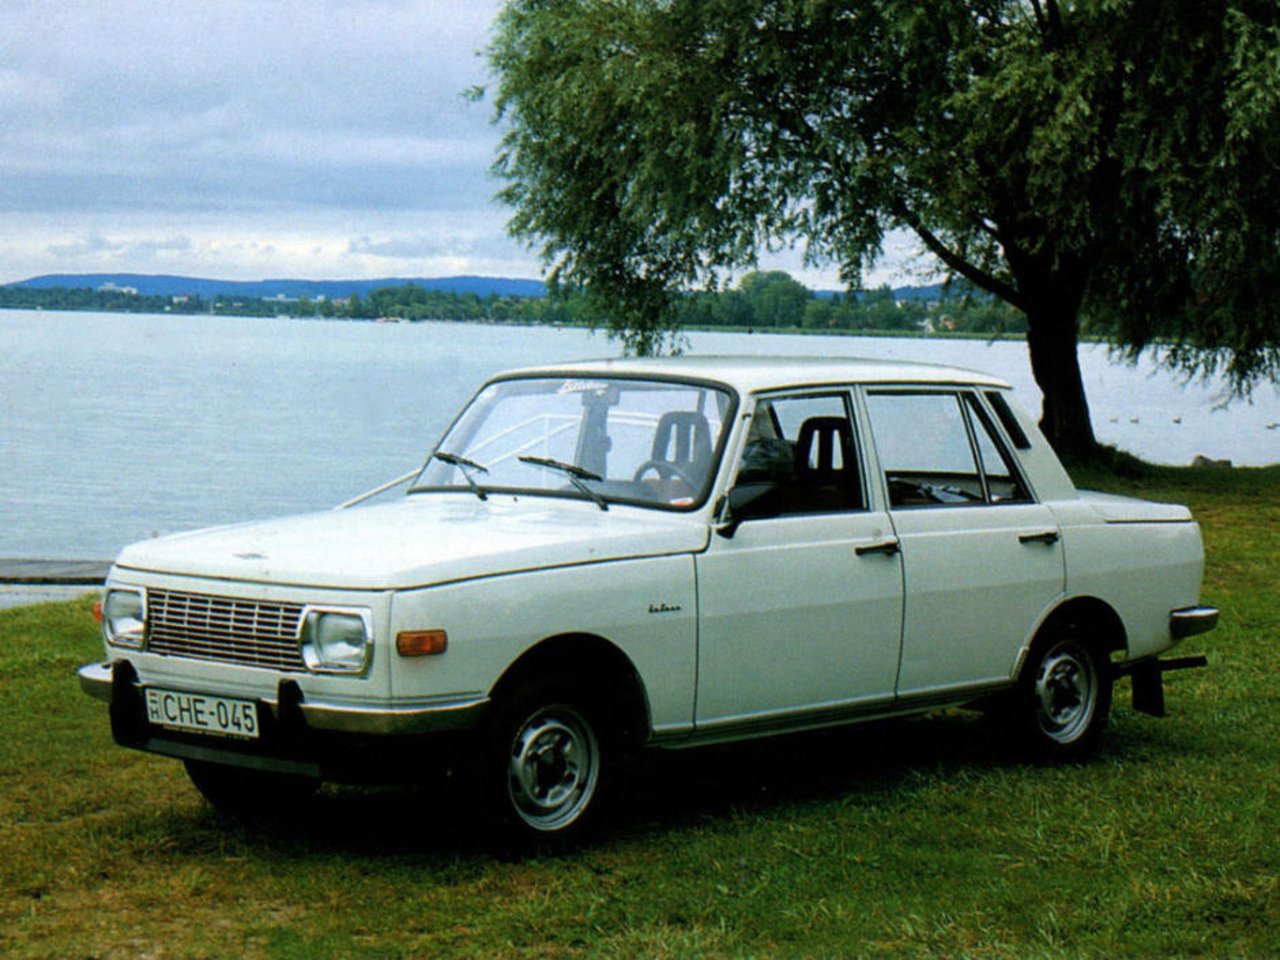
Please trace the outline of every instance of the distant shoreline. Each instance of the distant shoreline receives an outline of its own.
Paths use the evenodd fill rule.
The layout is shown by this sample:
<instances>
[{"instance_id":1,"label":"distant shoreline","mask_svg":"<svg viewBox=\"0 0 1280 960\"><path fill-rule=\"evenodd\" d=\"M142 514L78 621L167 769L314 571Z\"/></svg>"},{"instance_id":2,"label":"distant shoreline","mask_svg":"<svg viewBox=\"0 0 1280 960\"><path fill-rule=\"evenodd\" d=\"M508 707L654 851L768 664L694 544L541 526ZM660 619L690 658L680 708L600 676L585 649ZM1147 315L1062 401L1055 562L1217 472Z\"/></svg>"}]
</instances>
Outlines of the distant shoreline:
<instances>
[{"instance_id":1,"label":"distant shoreline","mask_svg":"<svg viewBox=\"0 0 1280 960\"><path fill-rule=\"evenodd\" d=\"M282 280L235 282L171 276L85 274L49 275L0 286L0 308L91 312L423 321L427 320L595 327L602 314L585 291L571 288L552 292L537 281L479 277L459 277L424 280L316 281ZM811 290L783 271L749 272L732 288L688 291L671 302L673 314L665 319L678 329L738 332L909 335L955 333L989 338L1026 333L1026 317L1007 303L962 284L890 287L851 291Z\"/></svg>"},{"instance_id":2,"label":"distant shoreline","mask_svg":"<svg viewBox=\"0 0 1280 960\"><path fill-rule=\"evenodd\" d=\"M268 316L230 314L184 313L104 309L100 307L80 309L53 309L37 307L0 306L0 312L44 313L73 315L88 314L143 316L178 320L201 317L269 321L292 320L311 322L329 322L409 325L432 323L466 326L488 326L500 328L539 328L584 330L610 336L607 326L568 322L541 322L515 320L430 318L419 319L330 316L301 317L284 314ZM797 326L760 328L728 325L696 325L682 326L677 333L729 333L750 335L831 336L850 338L1001 341L1025 342L1025 334L1005 332L888 330L870 329L816 329ZM1082 337L1080 343L1107 343L1103 339Z\"/></svg>"}]
</instances>

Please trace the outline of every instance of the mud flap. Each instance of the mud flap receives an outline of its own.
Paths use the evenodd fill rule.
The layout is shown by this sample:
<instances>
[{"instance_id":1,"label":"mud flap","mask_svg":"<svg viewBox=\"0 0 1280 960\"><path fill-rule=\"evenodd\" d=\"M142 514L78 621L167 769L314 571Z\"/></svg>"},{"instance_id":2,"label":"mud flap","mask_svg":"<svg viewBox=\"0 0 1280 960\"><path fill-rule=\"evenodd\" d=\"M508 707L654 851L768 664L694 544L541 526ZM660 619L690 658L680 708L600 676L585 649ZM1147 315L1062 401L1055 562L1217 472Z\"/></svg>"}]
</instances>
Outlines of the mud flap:
<instances>
[{"instance_id":1,"label":"mud flap","mask_svg":"<svg viewBox=\"0 0 1280 960\"><path fill-rule=\"evenodd\" d=\"M1132 705L1134 710L1156 717L1166 716L1163 686L1163 674L1168 671L1203 667L1207 666L1207 658L1203 656L1193 656L1162 661L1154 658L1123 667L1118 671L1120 675L1129 674L1132 679Z\"/></svg>"}]
</instances>

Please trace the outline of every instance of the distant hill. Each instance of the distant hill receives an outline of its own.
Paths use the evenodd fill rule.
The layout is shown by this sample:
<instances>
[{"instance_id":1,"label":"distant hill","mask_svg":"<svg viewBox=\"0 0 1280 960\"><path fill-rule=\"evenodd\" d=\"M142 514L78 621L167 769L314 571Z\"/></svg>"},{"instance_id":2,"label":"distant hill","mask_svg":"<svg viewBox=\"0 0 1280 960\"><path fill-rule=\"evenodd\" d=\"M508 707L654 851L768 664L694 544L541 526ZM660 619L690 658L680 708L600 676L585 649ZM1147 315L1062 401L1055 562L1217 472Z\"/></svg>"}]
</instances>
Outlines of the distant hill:
<instances>
[{"instance_id":1,"label":"distant hill","mask_svg":"<svg viewBox=\"0 0 1280 960\"><path fill-rule=\"evenodd\" d=\"M134 288L143 296L198 296L207 300L218 294L248 298L298 297L339 299L358 294L363 298L376 288L416 285L423 288L457 294L472 293L484 297L494 293L500 296L541 297L546 295L545 283L534 279L463 276L439 278L388 278L368 280L320 280L270 279L258 281L234 281L180 276L102 273L98 274L55 274L38 276L2 286L40 289L63 288L96 290L106 284Z\"/></svg>"}]
</instances>

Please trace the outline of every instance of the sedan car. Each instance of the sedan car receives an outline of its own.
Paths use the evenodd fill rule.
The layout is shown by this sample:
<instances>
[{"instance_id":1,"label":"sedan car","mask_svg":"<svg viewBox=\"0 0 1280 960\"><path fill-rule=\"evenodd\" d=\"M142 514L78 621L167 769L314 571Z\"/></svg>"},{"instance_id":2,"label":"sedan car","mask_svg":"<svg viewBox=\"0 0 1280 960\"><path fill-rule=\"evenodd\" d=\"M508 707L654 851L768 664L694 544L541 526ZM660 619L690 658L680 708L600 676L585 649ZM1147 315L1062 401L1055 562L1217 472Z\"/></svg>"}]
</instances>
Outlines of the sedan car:
<instances>
[{"instance_id":1,"label":"sedan car","mask_svg":"<svg viewBox=\"0 0 1280 960\"><path fill-rule=\"evenodd\" d=\"M541 841L574 835L589 823L621 753L642 748L683 748L967 705L989 708L1040 757L1075 758L1095 748L1107 722L1114 677L1132 674L1136 708L1162 713L1162 672L1204 661L1160 659L1180 639L1212 628L1218 612L1199 603L1203 558L1200 531L1186 508L1077 490L1032 420L1011 403L1009 384L991 376L940 366L848 359L673 358L605 360L502 373L483 385L449 428L405 493L389 502L175 535L126 547L110 570L101 607L106 659L80 669L82 689L107 703L118 744L182 759L194 783L213 804L233 811L298 803L323 780L401 782L450 763L471 771L494 821L510 833Z\"/></svg>"}]
</instances>

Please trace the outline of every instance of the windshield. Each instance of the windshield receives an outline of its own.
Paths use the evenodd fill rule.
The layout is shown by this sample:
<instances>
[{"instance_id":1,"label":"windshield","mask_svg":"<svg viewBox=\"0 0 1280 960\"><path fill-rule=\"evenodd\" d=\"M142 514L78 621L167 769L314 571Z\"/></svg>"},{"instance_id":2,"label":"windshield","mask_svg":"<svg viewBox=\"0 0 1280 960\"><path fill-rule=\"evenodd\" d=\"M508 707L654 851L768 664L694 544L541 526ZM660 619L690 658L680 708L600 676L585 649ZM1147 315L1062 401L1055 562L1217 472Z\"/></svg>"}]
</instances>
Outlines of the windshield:
<instances>
[{"instance_id":1,"label":"windshield","mask_svg":"<svg viewBox=\"0 0 1280 960\"><path fill-rule=\"evenodd\" d=\"M436 457L426 464L411 491L454 489L476 492L524 492L680 509L694 508L706 498L734 400L728 390L704 384L619 378L556 377L510 379L489 384L477 395L439 444Z\"/></svg>"}]
</instances>

